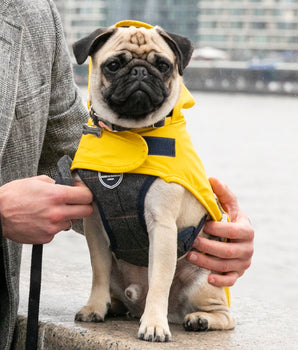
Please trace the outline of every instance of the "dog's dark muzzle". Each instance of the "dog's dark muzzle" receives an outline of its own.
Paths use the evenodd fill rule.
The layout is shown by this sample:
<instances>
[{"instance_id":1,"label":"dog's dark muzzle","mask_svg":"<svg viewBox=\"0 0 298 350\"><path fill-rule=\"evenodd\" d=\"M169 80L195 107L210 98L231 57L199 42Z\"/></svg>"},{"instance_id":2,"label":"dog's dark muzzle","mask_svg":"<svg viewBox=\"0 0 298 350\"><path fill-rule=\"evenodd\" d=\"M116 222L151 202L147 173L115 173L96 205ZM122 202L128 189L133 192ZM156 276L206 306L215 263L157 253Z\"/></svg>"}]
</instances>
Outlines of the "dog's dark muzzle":
<instances>
[{"instance_id":1,"label":"dog's dark muzzle","mask_svg":"<svg viewBox=\"0 0 298 350\"><path fill-rule=\"evenodd\" d=\"M112 110L116 112L119 116L119 118L132 119L138 120L145 118L149 114L160 108L168 94L161 79L158 75L151 72L143 65L142 65L132 67L130 71L115 80L107 93L107 101Z\"/></svg>"}]
</instances>

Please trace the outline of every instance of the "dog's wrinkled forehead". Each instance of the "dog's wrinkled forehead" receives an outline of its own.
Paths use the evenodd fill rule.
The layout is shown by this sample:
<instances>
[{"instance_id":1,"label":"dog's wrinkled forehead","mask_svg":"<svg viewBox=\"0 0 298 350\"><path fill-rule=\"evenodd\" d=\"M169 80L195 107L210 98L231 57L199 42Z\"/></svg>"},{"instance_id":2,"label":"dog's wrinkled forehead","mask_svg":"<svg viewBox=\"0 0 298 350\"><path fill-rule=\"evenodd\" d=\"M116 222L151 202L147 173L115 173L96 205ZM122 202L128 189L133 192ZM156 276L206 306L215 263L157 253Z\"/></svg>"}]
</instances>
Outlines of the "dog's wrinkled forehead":
<instances>
[{"instance_id":1,"label":"dog's wrinkled forehead","mask_svg":"<svg viewBox=\"0 0 298 350\"><path fill-rule=\"evenodd\" d=\"M142 49L146 45L147 41L145 33L143 33L139 28L137 31L137 28L131 28L130 26L129 34L128 36L129 42L132 46L133 47Z\"/></svg>"},{"instance_id":2,"label":"dog's wrinkled forehead","mask_svg":"<svg viewBox=\"0 0 298 350\"><path fill-rule=\"evenodd\" d=\"M165 55L172 63L175 61L178 67L179 73L182 77L183 71L190 61L193 49L192 43L186 38L182 36L164 31L161 27L157 26L151 28L137 27L133 26L127 27L118 27L113 26L106 28L100 27L86 37L83 38L73 44L73 51L78 64L83 64L89 55L92 57L97 56L98 63L104 62L109 57L108 53L123 51L126 53L130 52L132 56L150 61L149 57L151 53ZM100 55L96 54L100 51Z\"/></svg>"},{"instance_id":3,"label":"dog's wrinkled forehead","mask_svg":"<svg viewBox=\"0 0 298 350\"><path fill-rule=\"evenodd\" d=\"M113 35L113 40L108 40L102 48L101 54L104 54L105 51L110 53L114 51L125 52L130 53L133 57L146 60L150 60L149 54L161 53L169 57L174 57L174 53L167 44L160 36L160 35L155 28L150 29L142 28L137 28L132 26L127 28L118 28ZM105 59L102 55L101 60Z\"/></svg>"}]
</instances>

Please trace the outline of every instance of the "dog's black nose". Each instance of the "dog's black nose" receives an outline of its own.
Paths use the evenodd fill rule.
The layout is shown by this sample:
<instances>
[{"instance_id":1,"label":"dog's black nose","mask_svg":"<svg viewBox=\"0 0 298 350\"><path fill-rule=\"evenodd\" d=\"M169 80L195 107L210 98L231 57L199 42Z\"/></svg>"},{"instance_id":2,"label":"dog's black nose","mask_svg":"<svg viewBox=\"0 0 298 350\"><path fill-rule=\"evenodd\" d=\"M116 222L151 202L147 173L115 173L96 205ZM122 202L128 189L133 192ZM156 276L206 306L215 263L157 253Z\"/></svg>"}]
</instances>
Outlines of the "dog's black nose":
<instances>
[{"instance_id":1,"label":"dog's black nose","mask_svg":"<svg viewBox=\"0 0 298 350\"><path fill-rule=\"evenodd\" d=\"M146 68L143 66L135 66L131 71L131 76L138 80L142 80L146 77L148 76L148 72Z\"/></svg>"}]
</instances>

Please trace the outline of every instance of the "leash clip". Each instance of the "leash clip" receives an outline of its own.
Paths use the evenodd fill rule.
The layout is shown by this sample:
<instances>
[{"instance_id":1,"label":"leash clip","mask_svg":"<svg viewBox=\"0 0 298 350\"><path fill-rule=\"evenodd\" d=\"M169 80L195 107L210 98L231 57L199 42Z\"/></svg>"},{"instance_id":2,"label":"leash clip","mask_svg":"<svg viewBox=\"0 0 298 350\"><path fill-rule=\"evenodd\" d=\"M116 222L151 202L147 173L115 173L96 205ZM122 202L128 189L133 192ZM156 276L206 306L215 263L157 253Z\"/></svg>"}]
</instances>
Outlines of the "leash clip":
<instances>
[{"instance_id":1,"label":"leash clip","mask_svg":"<svg viewBox=\"0 0 298 350\"><path fill-rule=\"evenodd\" d=\"M91 134L97 136L97 137L101 137L102 131L102 129L98 127L89 126L88 124L83 124L83 135Z\"/></svg>"},{"instance_id":2,"label":"leash clip","mask_svg":"<svg viewBox=\"0 0 298 350\"><path fill-rule=\"evenodd\" d=\"M165 125L165 119L167 118L163 118L163 119L159 121L152 125L153 128L157 128L162 127Z\"/></svg>"}]
</instances>

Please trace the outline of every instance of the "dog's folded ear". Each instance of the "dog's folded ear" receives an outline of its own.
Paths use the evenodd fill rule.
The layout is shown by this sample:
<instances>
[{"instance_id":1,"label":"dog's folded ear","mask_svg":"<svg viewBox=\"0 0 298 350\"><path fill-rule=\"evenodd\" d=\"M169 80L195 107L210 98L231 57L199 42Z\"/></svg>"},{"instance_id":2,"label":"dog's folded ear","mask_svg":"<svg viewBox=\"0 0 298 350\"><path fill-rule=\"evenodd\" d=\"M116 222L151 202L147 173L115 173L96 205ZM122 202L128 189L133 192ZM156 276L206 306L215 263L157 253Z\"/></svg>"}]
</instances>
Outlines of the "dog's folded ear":
<instances>
[{"instance_id":1,"label":"dog's folded ear","mask_svg":"<svg viewBox=\"0 0 298 350\"><path fill-rule=\"evenodd\" d=\"M173 51L175 54L178 60L178 66L179 74L182 75L184 70L188 64L191 58L191 56L193 52L193 45L189 39L185 37L172 33L166 32L160 28L159 33L164 39Z\"/></svg>"},{"instance_id":2,"label":"dog's folded ear","mask_svg":"<svg viewBox=\"0 0 298 350\"><path fill-rule=\"evenodd\" d=\"M73 52L78 64L83 64L89 55L90 56L100 48L109 38L117 29L112 27L107 28L105 27L100 27L87 36L81 39L73 44Z\"/></svg>"}]
</instances>

